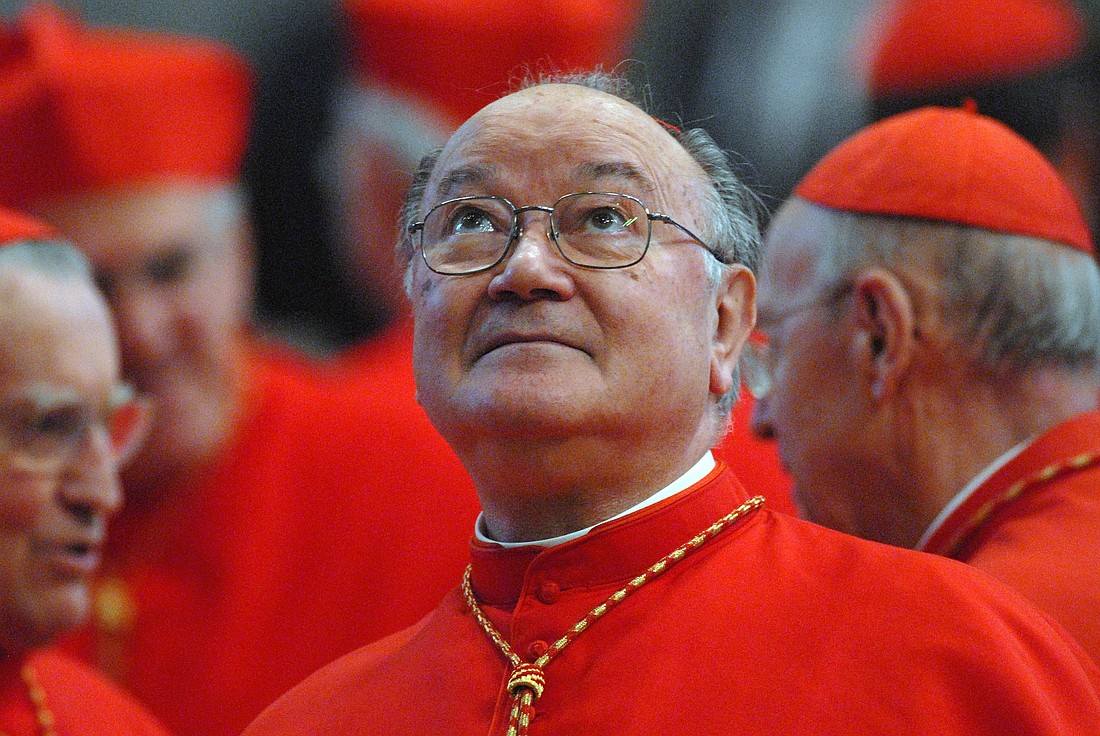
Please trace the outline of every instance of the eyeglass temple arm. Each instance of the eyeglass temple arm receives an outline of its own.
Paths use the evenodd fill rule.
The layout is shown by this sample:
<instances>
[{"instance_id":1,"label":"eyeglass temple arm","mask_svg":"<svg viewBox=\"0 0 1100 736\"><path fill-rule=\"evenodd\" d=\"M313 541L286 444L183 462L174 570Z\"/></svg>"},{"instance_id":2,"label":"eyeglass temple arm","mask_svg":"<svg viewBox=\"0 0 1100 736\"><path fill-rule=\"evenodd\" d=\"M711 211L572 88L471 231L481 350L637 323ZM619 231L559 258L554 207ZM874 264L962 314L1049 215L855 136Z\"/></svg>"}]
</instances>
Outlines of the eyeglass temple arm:
<instances>
[{"instance_id":1,"label":"eyeglass temple arm","mask_svg":"<svg viewBox=\"0 0 1100 736\"><path fill-rule=\"evenodd\" d=\"M669 224L677 228L701 245L710 250L710 248L705 241L690 230L667 215L659 213L649 213L648 219Z\"/></svg>"}]
</instances>

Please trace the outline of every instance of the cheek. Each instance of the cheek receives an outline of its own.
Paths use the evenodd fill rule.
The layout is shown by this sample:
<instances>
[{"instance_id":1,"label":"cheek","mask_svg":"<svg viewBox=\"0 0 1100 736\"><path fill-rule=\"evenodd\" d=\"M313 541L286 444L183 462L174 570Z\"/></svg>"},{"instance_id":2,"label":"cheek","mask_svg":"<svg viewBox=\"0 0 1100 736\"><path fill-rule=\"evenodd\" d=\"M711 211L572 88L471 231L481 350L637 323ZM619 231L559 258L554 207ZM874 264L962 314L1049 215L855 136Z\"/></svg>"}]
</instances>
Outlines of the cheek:
<instances>
[{"instance_id":1,"label":"cheek","mask_svg":"<svg viewBox=\"0 0 1100 736\"><path fill-rule=\"evenodd\" d=\"M417 335L436 343L451 342L461 342L469 328L480 299L485 292L485 280L475 277L435 277L425 275L426 268L418 268L412 284L411 301Z\"/></svg>"},{"instance_id":2,"label":"cheek","mask_svg":"<svg viewBox=\"0 0 1100 736\"><path fill-rule=\"evenodd\" d=\"M0 494L0 533L7 535L19 534L32 529L38 524L49 503L50 489L43 481L24 476L18 472L8 471L0 479L3 490Z\"/></svg>"},{"instance_id":3,"label":"cheek","mask_svg":"<svg viewBox=\"0 0 1100 736\"><path fill-rule=\"evenodd\" d=\"M188 352L202 354L219 363L225 363L229 358L228 353L241 326L244 322L243 309L234 283L219 281L209 282L200 293L190 289L188 294L179 296L171 323L165 327L174 331L176 339L187 346Z\"/></svg>"}]
</instances>

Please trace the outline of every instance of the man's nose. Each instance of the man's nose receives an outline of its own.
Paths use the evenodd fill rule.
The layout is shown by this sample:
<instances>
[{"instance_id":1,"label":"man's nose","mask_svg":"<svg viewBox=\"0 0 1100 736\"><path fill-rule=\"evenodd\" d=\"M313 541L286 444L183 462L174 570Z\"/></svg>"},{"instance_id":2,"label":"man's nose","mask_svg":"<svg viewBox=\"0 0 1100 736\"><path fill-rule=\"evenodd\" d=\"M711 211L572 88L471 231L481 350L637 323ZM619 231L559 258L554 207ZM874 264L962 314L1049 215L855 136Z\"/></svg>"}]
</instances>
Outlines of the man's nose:
<instances>
[{"instance_id":1,"label":"man's nose","mask_svg":"<svg viewBox=\"0 0 1100 736\"><path fill-rule=\"evenodd\" d=\"M134 285L118 289L111 301L111 305L118 328L120 345L124 361L128 365L141 366L159 359L166 349L172 317L172 306L165 297L149 287Z\"/></svg>"},{"instance_id":2,"label":"man's nose","mask_svg":"<svg viewBox=\"0 0 1100 736\"><path fill-rule=\"evenodd\" d=\"M527 227L521 228L517 237L512 243L500 269L492 278L489 285L489 295L495 299L505 299L513 297L526 301L541 299L564 300L571 298L575 292L573 266L564 258L551 237L549 221L544 217L528 217Z\"/></svg>"},{"instance_id":3,"label":"man's nose","mask_svg":"<svg viewBox=\"0 0 1100 736\"><path fill-rule=\"evenodd\" d=\"M61 501L70 512L85 524L97 517L107 519L121 508L123 498L117 471L118 462L106 429L101 426L92 426L81 442L81 446L66 470L60 487Z\"/></svg>"}]
</instances>

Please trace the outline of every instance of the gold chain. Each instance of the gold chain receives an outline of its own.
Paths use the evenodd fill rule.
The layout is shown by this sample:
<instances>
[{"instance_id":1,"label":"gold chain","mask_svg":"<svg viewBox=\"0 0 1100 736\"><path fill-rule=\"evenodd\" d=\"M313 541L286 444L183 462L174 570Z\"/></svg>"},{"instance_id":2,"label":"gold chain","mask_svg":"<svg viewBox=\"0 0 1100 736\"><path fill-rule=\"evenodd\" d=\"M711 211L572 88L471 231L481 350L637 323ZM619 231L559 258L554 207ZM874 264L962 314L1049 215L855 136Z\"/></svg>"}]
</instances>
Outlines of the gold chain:
<instances>
[{"instance_id":1,"label":"gold chain","mask_svg":"<svg viewBox=\"0 0 1100 736\"><path fill-rule=\"evenodd\" d=\"M20 673L35 713L35 718L41 736L57 736L55 729L55 718L47 703L46 693L38 681L37 674L29 663L22 667ZM4 732L0 732L0 736L4 736Z\"/></svg>"},{"instance_id":2,"label":"gold chain","mask_svg":"<svg viewBox=\"0 0 1100 736\"><path fill-rule=\"evenodd\" d=\"M594 608L532 663L523 662L483 613L475 598L471 584L472 567L467 565L461 588L468 607L482 629L512 665L507 688L513 699L509 715L508 736L525 736L534 713L533 702L541 696L545 686L544 669L547 663L596 621L634 592L700 547L738 519L760 507L765 501L764 496L755 496L661 559Z\"/></svg>"}]
</instances>

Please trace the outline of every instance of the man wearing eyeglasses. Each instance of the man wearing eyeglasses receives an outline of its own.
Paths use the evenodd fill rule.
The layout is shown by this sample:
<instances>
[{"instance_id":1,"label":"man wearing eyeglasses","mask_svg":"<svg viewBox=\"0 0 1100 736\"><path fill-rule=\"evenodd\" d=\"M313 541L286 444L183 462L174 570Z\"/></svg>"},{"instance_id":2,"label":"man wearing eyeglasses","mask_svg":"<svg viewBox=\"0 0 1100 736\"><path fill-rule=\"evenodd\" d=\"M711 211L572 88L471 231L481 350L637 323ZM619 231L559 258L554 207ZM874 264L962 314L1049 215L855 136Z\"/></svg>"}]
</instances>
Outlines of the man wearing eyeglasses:
<instances>
[{"instance_id":1,"label":"man wearing eyeglasses","mask_svg":"<svg viewBox=\"0 0 1100 736\"><path fill-rule=\"evenodd\" d=\"M1071 641L1015 595L965 567L844 536L772 511L708 451L725 428L740 351L755 321L756 203L704 132L668 130L620 95L627 91L613 78L600 75L536 84L486 106L421 166L407 200L404 254L415 323L414 356L419 399L473 476L483 505L465 579L418 625L333 663L278 701L248 729L247 734L825 734L913 734L1094 733L1100 724L1095 669Z\"/></svg>"},{"instance_id":2,"label":"man wearing eyeglasses","mask_svg":"<svg viewBox=\"0 0 1100 736\"><path fill-rule=\"evenodd\" d=\"M90 608L90 580L103 552L107 522L123 503L116 471L140 438L145 410L119 380L119 359L109 310L95 287L87 261L73 246L61 242L41 223L0 208L0 733L15 736L46 734L112 735L121 733L158 735L166 733L142 708L99 675L48 646L61 634L85 621Z\"/></svg>"},{"instance_id":3,"label":"man wearing eyeglasses","mask_svg":"<svg viewBox=\"0 0 1100 736\"><path fill-rule=\"evenodd\" d=\"M1077 201L1051 164L1033 147L1002 124L970 110L927 107L873 125L838 146L809 173L777 215L767 235L758 327L770 338L753 428L763 436L774 438L796 482L796 498L806 519L873 540L947 556L973 565L1016 588L1062 624L1098 662L1100 654L1100 414L1096 413L1100 386L1100 280L1091 236Z\"/></svg>"},{"instance_id":4,"label":"man wearing eyeglasses","mask_svg":"<svg viewBox=\"0 0 1100 736\"><path fill-rule=\"evenodd\" d=\"M326 661L414 622L434 605L462 569L477 500L460 464L415 403L392 399L384 379L350 392L299 354L258 337L250 323L251 265L246 203L237 181L248 127L251 74L239 56L220 44L192 38L87 25L43 3L33 3L19 18L0 26L0 193L0 201L23 207L53 224L87 254L118 325L122 371L154 408L148 439L121 475L128 503L115 518L94 594L93 617L66 645L122 683L180 736L234 736L280 693Z\"/></svg>"},{"instance_id":5,"label":"man wearing eyeglasses","mask_svg":"<svg viewBox=\"0 0 1100 736\"><path fill-rule=\"evenodd\" d=\"M451 2L442 9L435 0L345 0L358 80L368 86L350 95L334 122L335 131L325 158L342 254L351 265L352 280L373 313L393 320L385 329L346 351L339 362L352 373L373 378L381 368L408 382L395 384L394 390L414 394L411 361L412 325L400 276L393 268L392 231L400 199L410 179L406 172L460 124L506 88L506 80L527 62L567 69L609 68L625 57L625 46L641 5L634 0L601 0L578 4L573 0L553 0L542 5L538 19L531 19L522 43L502 43L492 29L510 0ZM775 508L795 513L789 497L790 479L783 471L772 443L757 440L748 428L753 399L747 397L735 405L727 434L714 451ZM452 27L459 18L469 18L462 41L438 42L439 30ZM434 59L437 70L431 75L422 72ZM431 111L434 124L427 126L424 111ZM414 18L420 33L408 34Z\"/></svg>"}]
</instances>

